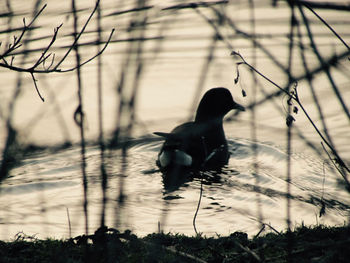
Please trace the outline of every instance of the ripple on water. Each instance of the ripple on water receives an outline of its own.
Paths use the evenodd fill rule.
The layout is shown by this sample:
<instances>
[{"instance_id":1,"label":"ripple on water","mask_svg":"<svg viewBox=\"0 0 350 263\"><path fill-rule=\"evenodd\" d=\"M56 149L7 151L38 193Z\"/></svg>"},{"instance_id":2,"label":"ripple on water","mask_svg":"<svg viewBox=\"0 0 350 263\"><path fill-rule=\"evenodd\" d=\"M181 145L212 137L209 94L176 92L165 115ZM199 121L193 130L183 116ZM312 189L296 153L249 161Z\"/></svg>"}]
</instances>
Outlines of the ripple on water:
<instances>
[{"instance_id":1,"label":"ripple on water","mask_svg":"<svg viewBox=\"0 0 350 263\"><path fill-rule=\"evenodd\" d=\"M254 234L258 231L260 219L278 229L285 229L286 203L286 181L285 177L286 155L285 151L273 144L239 139L228 140L231 155L229 163L220 173L205 172L202 179L196 178L170 193L164 190L161 173L156 169L155 160L163 141L158 138L148 137L130 141L125 157L120 149L106 150L106 163L108 178L106 216L108 225L124 229L129 228L141 235L158 230L158 221L164 230L189 234L194 234L192 221L198 202L201 185L204 189L199 212L196 221L197 229L207 235L226 234L239 230ZM0 202L4 213L0 219L1 224L6 227L6 231L0 232L6 238L22 230L28 233L43 233L47 236L68 236L67 210L69 213L73 235L82 233L84 229L83 196L79 149L74 147L55 153L35 155L25 160L17 167L11 171L11 176L4 181L1 187ZM291 210L293 223L314 224L320 222L331 224L342 224L347 218L350 205L345 191L338 188L337 176L315 156L307 156L300 154L292 154ZM100 169L100 153L97 146L87 147L87 163L90 229L98 227L101 210L102 197ZM326 215L321 218L317 217L321 206L321 198L327 207ZM124 197L123 202L119 202L121 188ZM20 224L16 218L21 218Z\"/></svg>"}]
</instances>

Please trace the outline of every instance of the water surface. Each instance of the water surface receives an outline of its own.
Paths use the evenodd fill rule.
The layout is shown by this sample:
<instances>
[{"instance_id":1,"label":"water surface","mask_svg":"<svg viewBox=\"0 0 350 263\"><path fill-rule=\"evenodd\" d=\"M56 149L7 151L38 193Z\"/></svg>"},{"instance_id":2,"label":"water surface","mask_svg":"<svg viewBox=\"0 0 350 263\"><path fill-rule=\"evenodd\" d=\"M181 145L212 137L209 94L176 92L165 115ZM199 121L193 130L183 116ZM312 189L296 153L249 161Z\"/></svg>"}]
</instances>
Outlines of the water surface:
<instances>
[{"instance_id":1,"label":"water surface","mask_svg":"<svg viewBox=\"0 0 350 263\"><path fill-rule=\"evenodd\" d=\"M103 128L107 139L111 138L118 120L120 94L117 89L123 84L123 96L128 100L136 86L135 111L132 129L124 140L127 144L124 156L120 146L106 150L106 167L108 178L106 213L106 225L123 230L129 229L141 235L160 230L194 235L193 219L199 200L201 184L203 188L202 199L196 221L197 230L207 235L229 234L235 231L244 231L251 235L257 234L263 222L280 231L286 229L287 205L287 132L285 123L287 104L287 96L278 96L265 101L267 95L276 93L277 88L259 77L256 83L249 70L241 66L239 82L234 86L237 60L231 58L227 43L267 76L283 87L289 81L286 71L289 55L289 23L290 9L280 2L277 7L271 7L271 1L255 1L255 27L252 29L252 13L248 1L235 1L226 6L218 5L214 7L235 22L219 24L220 19L208 8L173 8L179 1L146 2L143 11L130 12L136 5L130 2L102 1L102 40L106 40L113 27L117 31L102 57ZM7 135L5 123L10 119L24 145L32 144L43 146L44 150L26 154L0 185L0 238L11 239L19 231L44 237L69 237L85 232L79 130L72 119L77 106L77 81L75 73L36 75L38 87L45 99L45 104L38 98L30 76L0 68L1 82L0 87L0 150L4 148ZM218 86L229 87L236 101L247 107L255 102L261 102L254 108L238 115L230 114L224 125L231 153L229 164L218 174L208 172L172 191L167 191L155 163L162 141L151 133L155 131L167 132L180 123L192 118L199 99L207 89ZM320 144L320 138L299 108L292 131L290 203L292 225L305 224L341 225L349 220L349 194L343 187L341 176L334 170ZM349 76L349 62L343 58L331 72L337 92L324 73L316 74L311 85L304 79L298 82L299 96L305 108L323 133L327 132L344 161L349 165L350 155L350 132L349 121L337 96L338 91L347 107L350 103ZM102 208L102 194L100 164L100 151L96 140L98 133L97 59L82 68L83 97L86 120L85 132L89 143L87 150L88 207L91 232L99 226ZM72 42L72 18L69 1L50 2L36 23L37 27L27 35L27 56L20 49L14 63L25 66L31 65L51 40L53 28L63 23L53 50L59 58ZM334 55L345 52L345 47L315 16L304 10L310 22L317 46L325 61ZM34 2L10 1L14 16L1 16L1 42L10 42L12 29L21 26L23 16L29 21L34 8ZM301 26L302 40L296 39L291 73L296 77L304 76L305 70L298 46L302 41L310 70L318 68L319 62L310 45L306 28ZM319 10L319 14L323 16L345 40L349 43L349 17L347 12ZM81 40L80 52L84 60L96 54L96 18L95 16ZM81 27L93 8L94 1L78 1L79 19ZM251 39L239 31L256 35L261 47L255 49ZM74 67L74 55L70 55L61 68ZM58 150L57 145L70 141L73 146ZM217 33L209 21L215 22L223 39L217 38ZM13 100L14 89L19 86L21 91L19 97ZM120 123L127 124L129 116L127 112ZM1 12L6 13L9 8L1 3ZM144 27L134 22L145 21ZM9 109L14 100L14 113ZM242 89L246 90L247 96L242 97ZM323 205L326 213L320 216ZM297 13L298 20L302 21L301 15ZM124 198L120 202L120 191Z\"/></svg>"}]
</instances>

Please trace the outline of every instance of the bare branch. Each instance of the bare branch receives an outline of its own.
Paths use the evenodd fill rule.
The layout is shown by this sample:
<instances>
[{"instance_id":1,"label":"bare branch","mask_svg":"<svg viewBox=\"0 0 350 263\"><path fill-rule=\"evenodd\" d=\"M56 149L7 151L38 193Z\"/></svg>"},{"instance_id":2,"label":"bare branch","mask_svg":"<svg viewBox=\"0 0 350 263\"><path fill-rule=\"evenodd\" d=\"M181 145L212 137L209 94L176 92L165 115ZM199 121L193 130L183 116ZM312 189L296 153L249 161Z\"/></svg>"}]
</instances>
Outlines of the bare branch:
<instances>
[{"instance_id":1,"label":"bare branch","mask_svg":"<svg viewBox=\"0 0 350 263\"><path fill-rule=\"evenodd\" d=\"M243 64L247 66L253 71L268 81L276 87L281 91L285 93L296 102L304 113L307 118L324 143L327 145L332 152L340 166L341 166L349 172L350 172L350 170L346 165L335 149L327 140L320 131L309 115L299 99L296 86L295 86L293 91L289 92L285 89L284 89L276 83L266 76L260 72L254 67L248 63L240 53L232 50L231 55L238 56L242 61L243 62L239 62L238 61L239 65Z\"/></svg>"},{"instance_id":2,"label":"bare branch","mask_svg":"<svg viewBox=\"0 0 350 263\"><path fill-rule=\"evenodd\" d=\"M346 11L350 11L350 5L345 3L344 4L338 3L332 3L331 1L327 2L319 1L301 0L293 0L298 4L300 4L306 6L306 7L309 6L313 8L322 9L333 10Z\"/></svg>"},{"instance_id":3,"label":"bare branch","mask_svg":"<svg viewBox=\"0 0 350 263\"><path fill-rule=\"evenodd\" d=\"M112 30L107 41L102 49L95 55L79 65L76 66L72 68L64 70L60 70L59 72L68 72L73 71L79 67L81 67L88 63L97 57L102 54L107 47L111 40L113 34L115 30L116 29L112 29Z\"/></svg>"},{"instance_id":4,"label":"bare branch","mask_svg":"<svg viewBox=\"0 0 350 263\"><path fill-rule=\"evenodd\" d=\"M2 60L2 63L0 63L0 67L19 72L25 72L31 74L36 90L41 100L44 101L44 99L41 95L38 89L34 75L35 74L50 73L55 72L60 73L74 71L74 70L83 66L91 61L103 53L107 47L110 42L112 37L115 30L113 28L110 34L107 41L102 49L96 54L84 62L77 65L75 67L63 70L59 69L61 65L66 59L72 50L74 48L78 45L78 41L84 32L92 17L96 11L101 0L97 0L95 6L79 33L75 35L75 39L61 59L54 65L55 57L54 53L47 54L52 46L55 42L59 31L63 24L62 23L57 27L55 28L50 42L43 51L40 56L33 65L28 68L19 67L14 65L13 66L14 56L12 57L10 65L4 57L11 55L9 54L22 46L21 41L25 33L32 25L39 15L40 15L47 5L45 4L40 10L34 17L31 22L27 26L25 18L23 18L23 28L21 33L19 37L13 35L13 43L10 43L7 50L0 56L0 60ZM50 64L46 69L45 65L45 61L52 55L52 59ZM38 69L38 66L42 64L44 69Z\"/></svg>"},{"instance_id":5,"label":"bare branch","mask_svg":"<svg viewBox=\"0 0 350 263\"><path fill-rule=\"evenodd\" d=\"M92 17L96 11L99 4L100 0L97 0L96 4L88 19L87 20L79 33L75 39L73 43L65 54L62 58L56 65L53 70L57 70L58 68L63 62L72 50L77 44L77 43L81 36L84 32L86 28Z\"/></svg>"},{"instance_id":6,"label":"bare branch","mask_svg":"<svg viewBox=\"0 0 350 263\"><path fill-rule=\"evenodd\" d=\"M270 79L260 72L258 70L248 63L246 61L242 55L239 52L233 51L231 53L232 56L237 56L244 62L238 62L237 65L237 71L239 65L243 64L247 66L252 70L262 77L266 80L268 81L276 87L281 91L285 93L290 96L293 96L285 89L284 89L276 83Z\"/></svg>"},{"instance_id":7,"label":"bare branch","mask_svg":"<svg viewBox=\"0 0 350 263\"><path fill-rule=\"evenodd\" d=\"M44 59L45 56L48 51L56 40L57 35L60 28L61 28L63 24L62 22L59 26L54 29L54 33L52 37L51 41L47 47L45 49L40 57L37 61L32 67L33 69L35 68L42 63L43 63L43 61L47 59L47 57Z\"/></svg>"},{"instance_id":8,"label":"bare branch","mask_svg":"<svg viewBox=\"0 0 350 263\"><path fill-rule=\"evenodd\" d=\"M1 55L0 54L0 59L2 59L7 56L16 49L22 46L20 43L25 33L28 29L34 22L43 11L46 8L47 4L45 4L34 17L27 27L25 22L25 18L23 18L23 23L24 25L21 34L18 38L15 35L14 37L14 41L13 45L10 44L8 49Z\"/></svg>"},{"instance_id":9,"label":"bare branch","mask_svg":"<svg viewBox=\"0 0 350 263\"><path fill-rule=\"evenodd\" d=\"M311 11L324 25L328 27L331 31L343 44L349 51L350 49L350 47L349 46L335 30L320 16L316 13L307 1L305 1L304 0L303 5Z\"/></svg>"}]
</instances>

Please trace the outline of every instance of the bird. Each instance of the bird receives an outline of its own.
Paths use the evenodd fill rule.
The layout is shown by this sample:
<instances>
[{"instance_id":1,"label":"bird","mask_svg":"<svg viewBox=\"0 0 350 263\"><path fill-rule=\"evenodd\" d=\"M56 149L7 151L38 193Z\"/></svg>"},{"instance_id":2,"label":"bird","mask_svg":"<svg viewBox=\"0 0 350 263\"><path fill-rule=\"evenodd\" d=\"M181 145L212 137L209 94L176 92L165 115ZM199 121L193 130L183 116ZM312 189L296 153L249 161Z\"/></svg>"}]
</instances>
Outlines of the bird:
<instances>
[{"instance_id":1,"label":"bird","mask_svg":"<svg viewBox=\"0 0 350 263\"><path fill-rule=\"evenodd\" d=\"M229 157L228 145L226 139L223 127L223 118L228 112L234 109L241 111L246 110L243 106L235 102L229 90L223 87L217 87L209 90L204 94L198 106L194 121L184 123L174 128L170 133L160 132L154 132L154 134L163 137L165 140L159 152L156 164L162 172L167 172L176 169L178 172L179 168L195 170L216 170L221 168L228 163Z\"/></svg>"}]
</instances>

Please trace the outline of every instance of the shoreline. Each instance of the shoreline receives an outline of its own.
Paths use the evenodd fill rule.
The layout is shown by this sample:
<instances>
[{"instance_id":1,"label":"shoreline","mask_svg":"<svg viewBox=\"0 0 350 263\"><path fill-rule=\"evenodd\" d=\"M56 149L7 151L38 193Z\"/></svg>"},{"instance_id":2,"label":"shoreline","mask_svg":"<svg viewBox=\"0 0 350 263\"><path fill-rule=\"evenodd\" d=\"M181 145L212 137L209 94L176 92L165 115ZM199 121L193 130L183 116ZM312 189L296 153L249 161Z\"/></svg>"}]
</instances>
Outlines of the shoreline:
<instances>
[{"instance_id":1,"label":"shoreline","mask_svg":"<svg viewBox=\"0 0 350 263\"><path fill-rule=\"evenodd\" d=\"M0 256L1 262L289 262L293 261L304 262L349 262L350 254L350 227L346 226L338 227L329 227L320 225L312 227L301 226L292 231L283 233L271 232L251 238L244 232L236 232L228 236L207 237L200 235L190 237L180 234L173 234L155 233L139 238L130 231L120 232L115 229L105 227L97 229L94 235L83 235L63 240L51 239L40 240L22 233L17 234L14 240L8 242L0 241Z\"/></svg>"}]
</instances>

